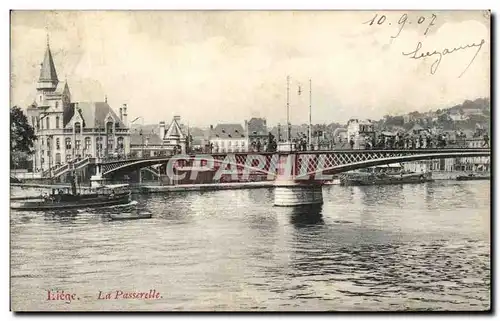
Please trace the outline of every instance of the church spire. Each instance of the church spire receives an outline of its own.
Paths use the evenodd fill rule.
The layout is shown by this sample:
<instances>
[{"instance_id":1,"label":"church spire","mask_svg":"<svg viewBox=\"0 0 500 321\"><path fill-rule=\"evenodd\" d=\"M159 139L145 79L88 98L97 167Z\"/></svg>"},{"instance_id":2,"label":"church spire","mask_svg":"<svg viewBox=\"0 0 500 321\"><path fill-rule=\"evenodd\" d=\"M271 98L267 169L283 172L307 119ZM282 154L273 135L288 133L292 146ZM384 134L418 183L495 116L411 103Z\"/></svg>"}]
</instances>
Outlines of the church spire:
<instances>
[{"instance_id":1,"label":"church spire","mask_svg":"<svg viewBox=\"0 0 500 321\"><path fill-rule=\"evenodd\" d=\"M40 74L38 82L39 89L55 89L58 83L58 79L55 66L50 48L49 41L49 36L47 33L47 45L42 65L41 66Z\"/></svg>"}]
</instances>

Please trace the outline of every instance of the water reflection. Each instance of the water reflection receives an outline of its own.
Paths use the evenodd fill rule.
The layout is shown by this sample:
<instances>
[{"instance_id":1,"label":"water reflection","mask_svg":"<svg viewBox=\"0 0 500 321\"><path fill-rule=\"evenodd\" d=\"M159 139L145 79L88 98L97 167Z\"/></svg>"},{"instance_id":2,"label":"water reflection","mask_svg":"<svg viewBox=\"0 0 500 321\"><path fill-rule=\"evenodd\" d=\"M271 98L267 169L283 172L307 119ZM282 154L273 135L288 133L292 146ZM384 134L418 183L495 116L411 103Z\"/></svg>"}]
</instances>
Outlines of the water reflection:
<instances>
[{"instance_id":1,"label":"water reflection","mask_svg":"<svg viewBox=\"0 0 500 321\"><path fill-rule=\"evenodd\" d=\"M70 210L65 210L51 211L39 212L43 217L45 221L53 221L61 223L76 223L79 212L78 213L77 209L74 209Z\"/></svg>"},{"instance_id":2,"label":"water reflection","mask_svg":"<svg viewBox=\"0 0 500 321\"><path fill-rule=\"evenodd\" d=\"M134 195L137 205L129 207L88 209L62 213L11 212L11 236L12 298L17 307L39 310L46 308L60 309L62 306L49 306L41 295L47 288L74 289L82 294L82 300L71 304L71 308L100 310L136 308L125 301L102 302L95 300L96 287L131 290L152 286L162 293L165 300L137 303L137 307L155 310L239 310L264 309L276 311L285 310L326 310L483 309L489 307L490 265L489 226L489 184L482 182L456 187L453 182L446 183L438 182L431 185L373 188L324 186L324 205L291 208L274 207L272 189L253 190ZM108 213L138 210L154 213L151 220L107 222Z\"/></svg>"},{"instance_id":3,"label":"water reflection","mask_svg":"<svg viewBox=\"0 0 500 321\"><path fill-rule=\"evenodd\" d=\"M323 225L324 223L322 214L323 206L321 203L320 205L307 205L295 207L291 208L290 222L294 227L299 228L305 227L313 225Z\"/></svg>"}]
</instances>

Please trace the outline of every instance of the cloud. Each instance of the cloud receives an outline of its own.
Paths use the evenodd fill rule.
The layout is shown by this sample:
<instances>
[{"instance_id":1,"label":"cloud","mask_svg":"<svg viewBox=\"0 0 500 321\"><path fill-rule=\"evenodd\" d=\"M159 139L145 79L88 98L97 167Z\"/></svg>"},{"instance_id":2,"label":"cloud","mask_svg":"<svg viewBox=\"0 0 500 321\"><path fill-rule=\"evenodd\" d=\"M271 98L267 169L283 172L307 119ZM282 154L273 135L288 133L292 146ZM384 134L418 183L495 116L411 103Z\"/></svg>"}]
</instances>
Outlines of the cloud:
<instances>
[{"instance_id":1,"label":"cloud","mask_svg":"<svg viewBox=\"0 0 500 321\"><path fill-rule=\"evenodd\" d=\"M207 125L222 122L241 122L256 114L267 118L270 124L286 121L286 75L291 75L291 121L304 124L308 119L308 78L313 82L313 122L344 122L350 118L378 118L388 113L401 113L416 110L423 111L489 95L490 52L489 27L474 14L468 21L461 12L460 19L452 19L446 14L448 22L438 15L438 22L427 36L422 35L426 28L405 26L397 39L391 38L397 31L398 12L385 13L387 23L382 26L362 24L374 15L370 12L143 12L14 12L12 19L12 103L24 106L30 103L45 48L44 22L53 28L49 30L59 78L67 76L74 101L103 100L105 94L114 108L128 102L131 117L143 115L147 123L168 120L174 115L181 115L184 120L196 125ZM435 75L430 74L431 58L414 60L400 54L413 50L420 40L425 51L441 50L480 41L487 41L463 77L457 78L474 54L472 48L444 56ZM297 84L302 83L303 95L297 96ZM416 21L418 15L409 13L408 20Z\"/></svg>"}]
</instances>

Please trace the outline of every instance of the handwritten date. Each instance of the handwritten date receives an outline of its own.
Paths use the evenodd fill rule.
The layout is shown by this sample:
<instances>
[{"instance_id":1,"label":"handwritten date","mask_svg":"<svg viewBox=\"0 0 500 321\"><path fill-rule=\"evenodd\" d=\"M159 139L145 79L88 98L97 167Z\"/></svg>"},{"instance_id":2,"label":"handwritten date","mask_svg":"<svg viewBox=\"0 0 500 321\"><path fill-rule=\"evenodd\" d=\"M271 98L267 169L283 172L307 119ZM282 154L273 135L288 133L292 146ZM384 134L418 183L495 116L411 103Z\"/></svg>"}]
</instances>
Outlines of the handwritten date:
<instances>
[{"instance_id":1,"label":"handwritten date","mask_svg":"<svg viewBox=\"0 0 500 321\"><path fill-rule=\"evenodd\" d=\"M429 17L421 16L415 21L419 25L426 25L427 27L423 35L427 35L427 34L433 25L434 27L437 17L434 13ZM393 39L398 37L404 28L407 24L411 24L415 22L408 19L408 15L405 13L400 16L397 24L399 29L395 35L391 36ZM364 24L368 24L369 26L376 25L382 25L387 24L392 25L392 22L386 22L387 18L385 15L381 15L375 14L373 18L363 23Z\"/></svg>"}]
</instances>

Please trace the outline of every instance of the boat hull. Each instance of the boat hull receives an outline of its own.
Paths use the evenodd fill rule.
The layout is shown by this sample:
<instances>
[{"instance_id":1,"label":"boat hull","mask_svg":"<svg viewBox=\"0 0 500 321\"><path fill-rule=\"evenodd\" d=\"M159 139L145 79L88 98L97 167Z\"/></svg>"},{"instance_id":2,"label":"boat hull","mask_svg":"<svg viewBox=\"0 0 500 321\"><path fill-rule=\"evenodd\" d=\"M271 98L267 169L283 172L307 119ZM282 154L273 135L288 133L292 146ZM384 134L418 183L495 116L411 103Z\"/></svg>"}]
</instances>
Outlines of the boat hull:
<instances>
[{"instance_id":1,"label":"boat hull","mask_svg":"<svg viewBox=\"0 0 500 321\"><path fill-rule=\"evenodd\" d=\"M347 176L341 180L341 185L346 186L361 186L384 185L411 184L420 184L435 181L428 175L421 174L419 175L410 175L404 176L392 175L388 175L384 177L376 177L371 176L359 177L351 177Z\"/></svg>"},{"instance_id":2,"label":"boat hull","mask_svg":"<svg viewBox=\"0 0 500 321\"><path fill-rule=\"evenodd\" d=\"M461 181L479 180L490 180L490 177L488 176L476 176L472 177L468 176L458 176L456 179L456 180Z\"/></svg>"},{"instance_id":3,"label":"boat hull","mask_svg":"<svg viewBox=\"0 0 500 321\"><path fill-rule=\"evenodd\" d=\"M11 209L19 211L35 211L58 210L63 210L79 208L104 207L109 206L126 204L130 202L130 194L125 194L127 195L117 196L113 198L105 197L98 197L90 199L85 199L81 201L67 202L28 202L18 206L11 206Z\"/></svg>"},{"instance_id":4,"label":"boat hull","mask_svg":"<svg viewBox=\"0 0 500 321\"><path fill-rule=\"evenodd\" d=\"M144 219L148 219L152 217L152 214L131 215L124 215L114 214L110 214L110 218L113 220L131 220Z\"/></svg>"}]
</instances>

